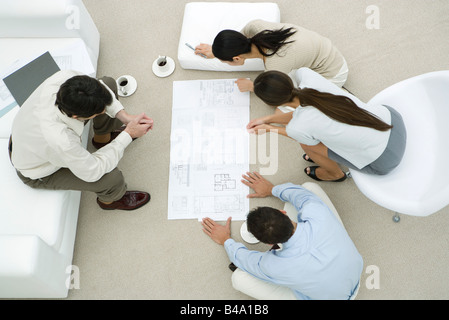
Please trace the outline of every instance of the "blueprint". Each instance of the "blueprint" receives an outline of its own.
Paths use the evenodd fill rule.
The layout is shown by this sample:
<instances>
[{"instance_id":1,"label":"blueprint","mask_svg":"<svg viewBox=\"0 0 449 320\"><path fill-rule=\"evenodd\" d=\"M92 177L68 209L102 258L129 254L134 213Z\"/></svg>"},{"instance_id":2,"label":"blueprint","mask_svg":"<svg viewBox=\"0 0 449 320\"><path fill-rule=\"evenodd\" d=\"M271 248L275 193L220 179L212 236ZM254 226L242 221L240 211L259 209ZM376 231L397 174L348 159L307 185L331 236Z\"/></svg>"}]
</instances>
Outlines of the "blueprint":
<instances>
[{"instance_id":1,"label":"blueprint","mask_svg":"<svg viewBox=\"0 0 449 320\"><path fill-rule=\"evenodd\" d=\"M230 216L235 220L245 220L249 209L248 187L241 183L241 176L249 170L249 136L246 130L246 126L249 121L249 93L241 93L235 83L235 79L175 81L173 85L173 100L170 157L170 165L168 203L168 219L200 219L206 216L219 221L225 220Z\"/></svg>"}]
</instances>

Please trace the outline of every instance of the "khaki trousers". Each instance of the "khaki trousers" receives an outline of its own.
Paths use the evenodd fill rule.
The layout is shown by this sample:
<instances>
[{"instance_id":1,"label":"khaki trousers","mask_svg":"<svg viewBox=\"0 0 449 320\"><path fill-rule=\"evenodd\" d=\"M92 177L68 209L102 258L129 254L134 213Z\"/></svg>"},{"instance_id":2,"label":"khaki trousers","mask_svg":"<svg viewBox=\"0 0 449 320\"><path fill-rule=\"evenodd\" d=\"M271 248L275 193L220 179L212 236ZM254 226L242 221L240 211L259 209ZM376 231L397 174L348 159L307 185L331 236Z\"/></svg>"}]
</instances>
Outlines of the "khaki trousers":
<instances>
[{"instance_id":1,"label":"khaki trousers","mask_svg":"<svg viewBox=\"0 0 449 320\"><path fill-rule=\"evenodd\" d=\"M68 168L62 168L51 175L38 179L32 179L25 177L17 170L17 174L22 181L27 185L33 188L55 190L66 190L89 191L96 193L100 201L107 202L115 201L121 199L127 190L127 186L121 171L116 168L112 171L106 174L99 180L95 182L87 182L78 178ZM110 133L123 125L122 122L115 118L111 118L105 114L101 114L93 119L93 127L94 133L100 135ZM118 100L117 87L115 80L109 77L100 78L115 94ZM10 140L10 156L13 147Z\"/></svg>"}]
</instances>

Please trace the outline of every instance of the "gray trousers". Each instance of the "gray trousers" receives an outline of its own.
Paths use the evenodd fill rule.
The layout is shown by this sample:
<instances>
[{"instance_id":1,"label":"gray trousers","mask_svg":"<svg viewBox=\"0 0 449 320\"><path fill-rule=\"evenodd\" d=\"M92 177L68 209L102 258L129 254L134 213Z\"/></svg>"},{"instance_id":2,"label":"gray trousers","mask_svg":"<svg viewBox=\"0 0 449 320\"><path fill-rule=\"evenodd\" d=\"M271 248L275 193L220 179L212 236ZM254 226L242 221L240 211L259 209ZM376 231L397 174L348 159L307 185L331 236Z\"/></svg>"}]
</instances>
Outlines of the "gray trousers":
<instances>
[{"instance_id":1,"label":"gray trousers","mask_svg":"<svg viewBox=\"0 0 449 320\"><path fill-rule=\"evenodd\" d=\"M403 157L405 151L407 136L405 125L401 116L394 108L384 105L391 112L391 123L393 127L391 130L390 137L384 152L374 161L360 170L349 161L341 157L330 149L328 151L328 157L338 163L346 166L349 168L357 170L365 173L379 175L386 175L399 165Z\"/></svg>"},{"instance_id":2,"label":"gray trousers","mask_svg":"<svg viewBox=\"0 0 449 320\"><path fill-rule=\"evenodd\" d=\"M90 191L96 193L100 201L106 202L110 202L118 200L123 197L127 189L127 186L121 171L116 168L112 171L106 174L99 180L95 182L87 182L78 178L68 168L62 168L49 176L38 179L32 179L25 177L17 170L17 174L22 181L27 185L33 188L55 190L67 190ZM111 118L103 113L93 119L93 129L95 134L101 135L110 133L123 125L122 122L115 118ZM115 94L118 99L116 81L109 77L100 78ZM13 148L10 140L10 156Z\"/></svg>"}]
</instances>

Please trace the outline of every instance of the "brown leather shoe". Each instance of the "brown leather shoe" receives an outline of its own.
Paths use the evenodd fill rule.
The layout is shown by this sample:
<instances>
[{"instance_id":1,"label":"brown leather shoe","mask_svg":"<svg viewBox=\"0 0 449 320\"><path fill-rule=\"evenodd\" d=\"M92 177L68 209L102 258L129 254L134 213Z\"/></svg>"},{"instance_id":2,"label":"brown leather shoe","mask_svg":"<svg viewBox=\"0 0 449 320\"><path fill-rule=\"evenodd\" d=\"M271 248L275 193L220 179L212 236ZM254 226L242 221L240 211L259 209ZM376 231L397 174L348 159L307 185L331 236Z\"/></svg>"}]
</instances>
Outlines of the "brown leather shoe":
<instances>
[{"instance_id":1,"label":"brown leather shoe","mask_svg":"<svg viewBox=\"0 0 449 320\"><path fill-rule=\"evenodd\" d=\"M123 125L118 129L112 132L111 133L111 137L108 143L102 143L96 142L95 143L94 138L92 138L92 145L97 149L99 149L105 146L114 140L126 127L126 125ZM134 141L136 138L131 139Z\"/></svg>"},{"instance_id":2,"label":"brown leather shoe","mask_svg":"<svg viewBox=\"0 0 449 320\"><path fill-rule=\"evenodd\" d=\"M127 191L124 196L120 199L109 204L103 204L97 197L97 202L100 207L105 210L133 210L141 207L150 201L151 197L149 193L137 191Z\"/></svg>"}]
</instances>

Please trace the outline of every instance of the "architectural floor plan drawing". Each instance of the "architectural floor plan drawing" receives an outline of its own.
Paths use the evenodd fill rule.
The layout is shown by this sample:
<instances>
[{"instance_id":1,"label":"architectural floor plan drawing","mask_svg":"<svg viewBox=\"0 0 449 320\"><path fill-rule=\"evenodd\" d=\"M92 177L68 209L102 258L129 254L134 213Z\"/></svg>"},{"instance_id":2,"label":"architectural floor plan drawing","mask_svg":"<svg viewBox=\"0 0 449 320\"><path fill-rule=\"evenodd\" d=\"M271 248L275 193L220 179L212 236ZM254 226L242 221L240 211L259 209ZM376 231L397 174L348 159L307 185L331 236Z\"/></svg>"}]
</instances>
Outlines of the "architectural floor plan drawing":
<instances>
[{"instance_id":1,"label":"architectural floor plan drawing","mask_svg":"<svg viewBox=\"0 0 449 320\"><path fill-rule=\"evenodd\" d=\"M173 100L170 157L170 165L168 203L168 219L200 219L206 216L219 221L225 220L230 216L235 220L245 220L249 209L248 188L241 183L241 176L249 170L249 136L246 130L246 126L249 121L249 93L241 93L235 83L235 79L175 81L173 85Z\"/></svg>"},{"instance_id":2,"label":"architectural floor plan drawing","mask_svg":"<svg viewBox=\"0 0 449 320\"><path fill-rule=\"evenodd\" d=\"M234 190L236 189L236 180L232 178L229 174L215 174L215 191L219 191Z\"/></svg>"}]
</instances>

